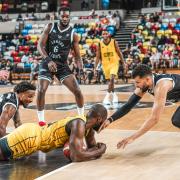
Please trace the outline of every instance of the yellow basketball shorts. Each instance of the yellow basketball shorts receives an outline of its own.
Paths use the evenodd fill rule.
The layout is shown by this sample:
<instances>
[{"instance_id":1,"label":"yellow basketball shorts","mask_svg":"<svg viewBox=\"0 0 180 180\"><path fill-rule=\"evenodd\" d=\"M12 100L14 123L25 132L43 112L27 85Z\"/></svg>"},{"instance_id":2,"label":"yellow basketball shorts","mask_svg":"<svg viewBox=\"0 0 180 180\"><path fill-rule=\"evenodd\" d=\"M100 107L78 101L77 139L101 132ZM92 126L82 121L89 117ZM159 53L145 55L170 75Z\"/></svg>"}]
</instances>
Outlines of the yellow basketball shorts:
<instances>
[{"instance_id":1,"label":"yellow basketball shorts","mask_svg":"<svg viewBox=\"0 0 180 180\"><path fill-rule=\"evenodd\" d=\"M4 137L0 139L0 147L5 158L8 159L15 159L23 157L31 154L39 150L39 148L41 144L41 127L35 124L31 123L27 123L22 125L16 129L11 133Z\"/></svg>"},{"instance_id":2,"label":"yellow basketball shorts","mask_svg":"<svg viewBox=\"0 0 180 180\"><path fill-rule=\"evenodd\" d=\"M113 75L117 76L119 67L119 64L109 64L105 63L107 64L102 64L103 71L105 76L105 79L108 79L106 80L110 79L110 76Z\"/></svg>"}]
</instances>

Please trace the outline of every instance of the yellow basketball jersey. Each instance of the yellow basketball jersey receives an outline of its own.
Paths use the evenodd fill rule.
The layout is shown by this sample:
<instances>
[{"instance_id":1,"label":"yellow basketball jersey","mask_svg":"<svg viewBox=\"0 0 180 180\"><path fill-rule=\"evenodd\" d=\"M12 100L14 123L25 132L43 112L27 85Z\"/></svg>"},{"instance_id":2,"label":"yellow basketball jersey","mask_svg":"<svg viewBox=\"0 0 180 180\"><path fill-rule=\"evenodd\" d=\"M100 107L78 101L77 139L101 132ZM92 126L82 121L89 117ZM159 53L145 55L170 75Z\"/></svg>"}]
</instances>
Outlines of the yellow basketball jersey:
<instances>
[{"instance_id":1,"label":"yellow basketball jersey","mask_svg":"<svg viewBox=\"0 0 180 180\"><path fill-rule=\"evenodd\" d=\"M111 64L113 63L114 65L114 63L117 64L119 63L119 59L120 59L116 51L115 46L115 40L113 39L111 39L109 43L110 44L105 44L102 40L100 43L100 49L101 55L102 65Z\"/></svg>"},{"instance_id":2,"label":"yellow basketball jersey","mask_svg":"<svg viewBox=\"0 0 180 180\"><path fill-rule=\"evenodd\" d=\"M83 116L77 116L75 117L68 117L66 118L52 123L47 126L45 126L43 131L42 132L41 148L39 149L44 152L45 152L49 151L58 147L63 147L65 143L69 139L69 135L67 133L65 128L67 123L75 119L79 118L85 121L86 123L86 118Z\"/></svg>"},{"instance_id":3,"label":"yellow basketball jersey","mask_svg":"<svg viewBox=\"0 0 180 180\"><path fill-rule=\"evenodd\" d=\"M86 122L86 118L83 116L76 116L74 117L70 117L54 122L43 127L40 127L39 125L32 123L28 123L24 124L5 137L6 138L7 138L8 145L12 153L13 158L12 156L11 158L16 159L24 156L29 155L38 150L40 150L44 152L47 152L51 150L59 147L63 147L65 143L69 138L69 136L66 131L66 124L71 121L75 119L79 118Z\"/></svg>"}]
</instances>

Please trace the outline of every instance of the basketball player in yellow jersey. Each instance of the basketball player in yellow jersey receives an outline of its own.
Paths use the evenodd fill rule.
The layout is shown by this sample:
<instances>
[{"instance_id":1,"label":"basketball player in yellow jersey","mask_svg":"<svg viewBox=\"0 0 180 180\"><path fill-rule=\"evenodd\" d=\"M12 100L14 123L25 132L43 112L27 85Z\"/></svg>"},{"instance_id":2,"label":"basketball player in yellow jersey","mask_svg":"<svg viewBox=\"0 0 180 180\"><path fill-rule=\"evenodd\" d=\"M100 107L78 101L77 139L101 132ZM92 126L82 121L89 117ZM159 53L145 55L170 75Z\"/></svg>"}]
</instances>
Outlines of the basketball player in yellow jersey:
<instances>
[{"instance_id":1,"label":"basketball player in yellow jersey","mask_svg":"<svg viewBox=\"0 0 180 180\"><path fill-rule=\"evenodd\" d=\"M6 136L0 139L0 160L17 159L31 154L39 150L45 152L51 151L56 148L63 147L65 143L69 140L70 156L72 161L85 161L95 159L100 157L106 150L106 145L102 143L97 143L94 136L95 132L99 130L99 128L106 119L107 117L107 110L103 105L99 104L94 104L87 114L86 117L82 116L71 117L59 120L43 127L41 127L37 124L31 123L24 124ZM83 140L84 136L86 140L87 148L83 150Z\"/></svg>"},{"instance_id":2,"label":"basketball player in yellow jersey","mask_svg":"<svg viewBox=\"0 0 180 180\"><path fill-rule=\"evenodd\" d=\"M116 41L112 38L111 38L109 33L107 32L109 31L103 31L102 34L103 40L99 43L99 47L97 49L96 56L95 71L98 64L99 63L101 63L106 80L109 80L108 89L108 91L103 101L104 104L109 105L111 104L110 99L110 95L112 92L113 98L113 103L118 103L118 98L114 91L114 80L117 75L119 67L119 61L124 64L124 61L123 56L120 50Z\"/></svg>"}]
</instances>

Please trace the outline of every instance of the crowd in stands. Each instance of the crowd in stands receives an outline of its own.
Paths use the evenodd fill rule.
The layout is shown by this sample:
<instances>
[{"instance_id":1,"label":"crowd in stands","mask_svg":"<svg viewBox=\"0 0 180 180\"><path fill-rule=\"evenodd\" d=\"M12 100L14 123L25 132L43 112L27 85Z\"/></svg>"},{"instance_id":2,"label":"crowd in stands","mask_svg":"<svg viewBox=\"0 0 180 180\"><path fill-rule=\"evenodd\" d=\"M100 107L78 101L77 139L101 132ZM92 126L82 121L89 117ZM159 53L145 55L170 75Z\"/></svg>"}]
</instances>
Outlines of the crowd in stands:
<instances>
[{"instance_id":1,"label":"crowd in stands","mask_svg":"<svg viewBox=\"0 0 180 180\"><path fill-rule=\"evenodd\" d=\"M123 80L127 82L127 80L124 75L130 73L131 71L137 64L142 63L149 64L153 69L162 68L180 68L180 19L178 13L166 14L168 13L153 13L155 14L139 15L139 23L132 33L131 37L131 41L123 52L126 62L125 61L126 66L124 70L120 65L119 77L123 78ZM12 37L6 36L0 39L0 84L12 83L12 79L17 79L13 74L28 73L27 77L32 81L37 77L39 61L41 58L37 50L37 43L40 35L44 28L45 24L36 24L26 23L20 34L16 34ZM94 79L96 83L105 83L105 80L101 65L97 69L98 73L96 79L94 76L94 62L96 54L96 48L101 39L102 30L107 29L109 33L113 36L120 27L121 25L121 19L118 11L113 14L110 10L106 16L103 12L99 17L93 9L89 16L81 16L80 19L94 19L94 22L84 24L74 23L74 31L78 34L80 51L84 65L84 75L80 74L73 57L73 52L70 53L68 61L70 67L80 83L86 83L91 84ZM54 13L52 20L58 19Z\"/></svg>"},{"instance_id":2,"label":"crowd in stands","mask_svg":"<svg viewBox=\"0 0 180 180\"><path fill-rule=\"evenodd\" d=\"M3 36L0 41L0 47L1 61L11 63L11 72L19 74L24 73L30 73L30 77L31 81L36 77L38 69L38 59L41 59L37 50L37 43L40 36L46 24L37 24L25 23L23 28L19 34L15 34L12 36ZM116 16L119 17L119 14L113 14L109 11L107 18L103 13L100 17L96 15L95 11L93 9L92 12L89 16L89 18L94 18L94 22L85 24L74 24L74 31L78 34L80 43L80 50L84 63L84 68L85 72L83 77L79 77L78 70L74 62L69 59L69 64L72 68L72 70L80 81L85 82L91 83L94 75L94 61L96 52L96 48L101 38L102 30L107 29L113 36L119 27L117 24L120 24L120 19L116 18L116 23L114 20ZM17 19L18 21L25 20L29 16L23 17L20 13ZM0 71L4 73L9 71L5 67L5 62L2 68L0 66ZM3 81L7 83L9 76L5 75L6 79L3 79ZM56 20L57 18L56 14L53 14L52 20ZM47 20L51 19L51 16L46 16ZM104 81L103 77L97 79ZM35 17L33 14L31 17ZM80 19L83 17L79 17Z\"/></svg>"},{"instance_id":3,"label":"crowd in stands","mask_svg":"<svg viewBox=\"0 0 180 180\"><path fill-rule=\"evenodd\" d=\"M140 63L149 64L153 69L162 68L180 68L180 23L179 12L169 13L164 13L160 12L162 13L157 13L142 15L139 16L139 23L132 33L131 37L131 41L128 46L124 52L126 59L127 64L129 69L133 69L136 65Z\"/></svg>"},{"instance_id":4,"label":"crowd in stands","mask_svg":"<svg viewBox=\"0 0 180 180\"><path fill-rule=\"evenodd\" d=\"M58 17L57 13L53 12L51 13L47 13L43 16L38 15L40 14L35 14L33 11L32 13L28 13L22 14L20 13L17 15L18 16L13 18L11 17L7 14L6 14L3 16L0 15L0 22L15 21L38 21L49 20L53 21L54 20L58 20Z\"/></svg>"},{"instance_id":5,"label":"crowd in stands","mask_svg":"<svg viewBox=\"0 0 180 180\"><path fill-rule=\"evenodd\" d=\"M52 9L47 1L29 1L29 3L24 1L15 1L1 0L0 3L0 13L4 13L25 12L46 12L51 9Z\"/></svg>"}]
</instances>

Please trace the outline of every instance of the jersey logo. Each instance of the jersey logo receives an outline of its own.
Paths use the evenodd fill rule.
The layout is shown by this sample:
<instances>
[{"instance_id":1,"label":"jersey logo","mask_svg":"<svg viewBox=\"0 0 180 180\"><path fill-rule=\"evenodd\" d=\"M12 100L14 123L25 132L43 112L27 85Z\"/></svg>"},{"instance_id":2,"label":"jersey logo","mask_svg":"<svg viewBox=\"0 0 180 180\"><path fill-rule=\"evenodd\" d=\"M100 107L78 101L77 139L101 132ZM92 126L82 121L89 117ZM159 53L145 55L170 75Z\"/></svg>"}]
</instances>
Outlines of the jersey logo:
<instances>
[{"instance_id":1,"label":"jersey logo","mask_svg":"<svg viewBox=\"0 0 180 180\"><path fill-rule=\"evenodd\" d=\"M104 57L112 57L113 56L113 52L107 52L109 53L104 53Z\"/></svg>"},{"instance_id":2,"label":"jersey logo","mask_svg":"<svg viewBox=\"0 0 180 180\"><path fill-rule=\"evenodd\" d=\"M11 94L10 93L7 95L7 99L10 99L11 98Z\"/></svg>"},{"instance_id":3,"label":"jersey logo","mask_svg":"<svg viewBox=\"0 0 180 180\"><path fill-rule=\"evenodd\" d=\"M59 47L57 46L55 46L53 51L55 52L53 53L57 53L59 49Z\"/></svg>"}]
</instances>

